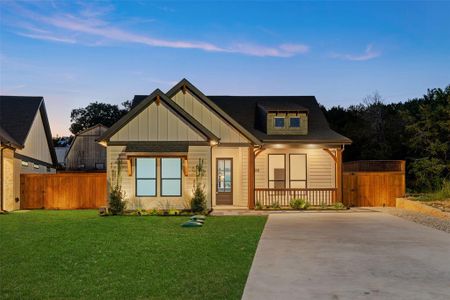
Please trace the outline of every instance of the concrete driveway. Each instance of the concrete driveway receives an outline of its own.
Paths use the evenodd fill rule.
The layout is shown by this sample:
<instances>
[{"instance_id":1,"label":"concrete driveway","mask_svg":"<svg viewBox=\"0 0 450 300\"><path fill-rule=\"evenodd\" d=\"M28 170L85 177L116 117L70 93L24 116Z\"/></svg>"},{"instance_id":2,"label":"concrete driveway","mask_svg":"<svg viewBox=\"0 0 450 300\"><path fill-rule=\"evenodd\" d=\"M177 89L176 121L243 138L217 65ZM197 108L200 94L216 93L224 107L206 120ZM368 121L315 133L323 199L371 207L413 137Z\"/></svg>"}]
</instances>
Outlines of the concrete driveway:
<instances>
[{"instance_id":1,"label":"concrete driveway","mask_svg":"<svg viewBox=\"0 0 450 300\"><path fill-rule=\"evenodd\" d=\"M331 213L318 213L276 214L270 215L258 246L242 299L409 299L450 299L450 235L446 233L393 216L377 212Z\"/></svg>"}]
</instances>

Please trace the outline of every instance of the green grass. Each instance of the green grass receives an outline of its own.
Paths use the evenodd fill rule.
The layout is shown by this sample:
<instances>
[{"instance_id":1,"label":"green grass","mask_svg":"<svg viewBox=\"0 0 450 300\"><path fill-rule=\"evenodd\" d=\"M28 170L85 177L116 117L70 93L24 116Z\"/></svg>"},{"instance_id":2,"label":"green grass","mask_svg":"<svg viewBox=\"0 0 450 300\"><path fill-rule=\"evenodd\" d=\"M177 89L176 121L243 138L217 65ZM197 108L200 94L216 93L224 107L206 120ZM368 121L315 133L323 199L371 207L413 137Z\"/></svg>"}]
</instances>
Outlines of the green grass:
<instances>
[{"instance_id":1,"label":"green grass","mask_svg":"<svg viewBox=\"0 0 450 300\"><path fill-rule=\"evenodd\" d=\"M240 299L256 248L267 218L259 216L208 217L203 228L181 228L180 224L188 217L98 217L95 211L40 211L18 212L0 216L0 298L38 299L43 298L79 298L90 299L94 298L133 299Z\"/></svg>"},{"instance_id":2,"label":"green grass","mask_svg":"<svg viewBox=\"0 0 450 300\"><path fill-rule=\"evenodd\" d=\"M410 198L413 200L422 201L438 201L445 200L450 201L450 180L444 180L441 189L438 190L434 192L421 194Z\"/></svg>"}]
</instances>

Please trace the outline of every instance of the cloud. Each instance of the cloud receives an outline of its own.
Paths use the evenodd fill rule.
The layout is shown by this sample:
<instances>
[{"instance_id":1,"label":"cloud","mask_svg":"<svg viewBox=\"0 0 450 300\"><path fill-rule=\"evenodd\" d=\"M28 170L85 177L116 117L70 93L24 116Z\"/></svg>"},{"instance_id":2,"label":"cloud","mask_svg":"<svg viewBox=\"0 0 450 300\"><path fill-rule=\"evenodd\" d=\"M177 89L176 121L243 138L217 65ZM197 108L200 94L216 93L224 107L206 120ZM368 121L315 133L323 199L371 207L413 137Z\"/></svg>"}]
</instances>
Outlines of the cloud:
<instances>
[{"instance_id":1,"label":"cloud","mask_svg":"<svg viewBox=\"0 0 450 300\"><path fill-rule=\"evenodd\" d=\"M333 58L345 60L354 61L365 61L373 59L378 57L381 56L381 52L377 51L374 50L372 44L368 44L366 48L364 53L362 54L357 55L353 54L344 54L334 53L330 56Z\"/></svg>"},{"instance_id":2,"label":"cloud","mask_svg":"<svg viewBox=\"0 0 450 300\"><path fill-rule=\"evenodd\" d=\"M35 26L16 24L15 25L31 32L18 32L19 35L35 39L66 43L82 43L86 44L85 40L91 38L106 40L116 42L142 44L152 47L160 47L180 49L195 49L210 52L233 53L262 57L290 57L305 53L309 51L309 46L301 44L283 44L276 46L267 46L250 43L235 43L228 46L224 46L204 41L175 40L156 38L149 35L134 33L128 30L110 24L100 17L112 10L111 7L95 14L93 7L84 8L79 15L71 14L57 14L46 16L20 7L15 9L18 13L27 18L29 22L36 22ZM104 42L99 44L90 42L89 44L100 45ZM37 32L36 27L41 32ZM73 39L74 35L78 39ZM44 25L45 30L41 29Z\"/></svg>"}]
</instances>

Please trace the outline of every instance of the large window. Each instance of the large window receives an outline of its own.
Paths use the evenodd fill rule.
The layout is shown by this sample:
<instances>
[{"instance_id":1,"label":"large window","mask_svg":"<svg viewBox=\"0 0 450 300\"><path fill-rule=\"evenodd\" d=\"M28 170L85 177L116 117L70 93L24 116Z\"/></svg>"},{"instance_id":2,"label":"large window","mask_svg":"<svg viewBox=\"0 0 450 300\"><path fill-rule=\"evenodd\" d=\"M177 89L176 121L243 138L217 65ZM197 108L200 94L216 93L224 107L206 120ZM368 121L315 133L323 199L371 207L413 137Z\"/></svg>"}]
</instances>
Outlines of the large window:
<instances>
[{"instance_id":1,"label":"large window","mask_svg":"<svg viewBox=\"0 0 450 300\"><path fill-rule=\"evenodd\" d=\"M140 197L141 196L156 196L156 158L136 158L136 196Z\"/></svg>"},{"instance_id":2,"label":"large window","mask_svg":"<svg viewBox=\"0 0 450 300\"><path fill-rule=\"evenodd\" d=\"M289 187L292 188L306 188L307 186L306 160L306 154L290 154L289 157L290 162L289 165L289 174L290 172L289 181Z\"/></svg>"},{"instance_id":3,"label":"large window","mask_svg":"<svg viewBox=\"0 0 450 300\"><path fill-rule=\"evenodd\" d=\"M181 196L182 171L182 167L181 158L161 158L161 196Z\"/></svg>"},{"instance_id":4,"label":"large window","mask_svg":"<svg viewBox=\"0 0 450 300\"><path fill-rule=\"evenodd\" d=\"M269 174L268 178L269 182L269 188L276 188L280 189L285 188L286 184L286 180L285 161L285 155L283 154L269 154L268 157Z\"/></svg>"}]
</instances>

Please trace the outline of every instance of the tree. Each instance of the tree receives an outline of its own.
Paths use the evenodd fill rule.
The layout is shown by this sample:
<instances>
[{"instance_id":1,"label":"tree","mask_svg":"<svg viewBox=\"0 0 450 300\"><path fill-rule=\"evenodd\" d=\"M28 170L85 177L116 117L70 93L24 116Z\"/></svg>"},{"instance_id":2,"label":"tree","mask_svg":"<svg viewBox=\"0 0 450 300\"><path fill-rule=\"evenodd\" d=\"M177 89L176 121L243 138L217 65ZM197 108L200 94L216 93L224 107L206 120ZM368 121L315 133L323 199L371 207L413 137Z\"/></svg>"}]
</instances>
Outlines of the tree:
<instances>
[{"instance_id":1,"label":"tree","mask_svg":"<svg viewBox=\"0 0 450 300\"><path fill-rule=\"evenodd\" d=\"M73 109L70 116L72 123L70 127L70 131L74 134L93 126L99 124L109 127L111 126L130 110L131 106L129 105L129 101L127 101L121 104L125 108L120 109L118 105L96 102L91 103L84 108Z\"/></svg>"}]
</instances>

